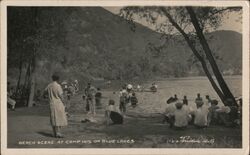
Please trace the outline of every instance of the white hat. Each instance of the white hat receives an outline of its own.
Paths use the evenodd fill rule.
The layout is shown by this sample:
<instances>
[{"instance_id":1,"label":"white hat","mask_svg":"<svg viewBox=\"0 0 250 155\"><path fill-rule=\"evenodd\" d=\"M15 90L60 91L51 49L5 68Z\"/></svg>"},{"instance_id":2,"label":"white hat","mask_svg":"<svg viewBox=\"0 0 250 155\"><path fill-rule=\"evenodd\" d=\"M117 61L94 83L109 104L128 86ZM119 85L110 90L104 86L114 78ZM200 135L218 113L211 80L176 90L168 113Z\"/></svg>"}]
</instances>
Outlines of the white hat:
<instances>
[{"instance_id":1,"label":"white hat","mask_svg":"<svg viewBox=\"0 0 250 155\"><path fill-rule=\"evenodd\" d=\"M130 84L128 84L127 87L128 89L132 89L134 87Z\"/></svg>"}]
</instances>

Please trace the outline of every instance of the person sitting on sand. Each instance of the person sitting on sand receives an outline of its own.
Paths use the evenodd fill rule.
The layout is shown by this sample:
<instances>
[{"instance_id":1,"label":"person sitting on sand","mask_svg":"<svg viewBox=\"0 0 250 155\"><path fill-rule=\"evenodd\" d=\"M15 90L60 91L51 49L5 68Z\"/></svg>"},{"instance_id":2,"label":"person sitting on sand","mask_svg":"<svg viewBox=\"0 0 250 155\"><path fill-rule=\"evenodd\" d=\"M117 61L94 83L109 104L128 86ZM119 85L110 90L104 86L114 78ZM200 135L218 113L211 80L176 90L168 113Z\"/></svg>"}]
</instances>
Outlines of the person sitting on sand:
<instances>
[{"instance_id":1,"label":"person sitting on sand","mask_svg":"<svg viewBox=\"0 0 250 155\"><path fill-rule=\"evenodd\" d=\"M232 127L236 125L236 124L235 120L236 121L238 117L238 108L235 106L221 106L220 108L215 111L218 113L218 117L219 123L224 125L228 127ZM226 105L232 105L233 100L231 99L226 99L225 104Z\"/></svg>"},{"instance_id":2,"label":"person sitting on sand","mask_svg":"<svg viewBox=\"0 0 250 155\"><path fill-rule=\"evenodd\" d=\"M208 117L208 125L215 125L219 123L217 122L218 120L218 116L216 110L219 109L218 102L217 100L211 100L211 106L207 109L209 110Z\"/></svg>"},{"instance_id":3,"label":"person sitting on sand","mask_svg":"<svg viewBox=\"0 0 250 155\"><path fill-rule=\"evenodd\" d=\"M207 106L203 104L205 103L203 101L198 99L197 101L196 99L196 103L197 109L194 111L190 113L193 113L194 117L194 123L195 127L200 128L204 128L208 126L208 115L209 111Z\"/></svg>"},{"instance_id":4,"label":"person sitting on sand","mask_svg":"<svg viewBox=\"0 0 250 155\"><path fill-rule=\"evenodd\" d=\"M11 105L11 110L14 111L15 109L16 101L13 99L12 98L13 92L10 86L10 82L7 82L7 104Z\"/></svg>"},{"instance_id":5,"label":"person sitting on sand","mask_svg":"<svg viewBox=\"0 0 250 155\"><path fill-rule=\"evenodd\" d=\"M175 103L178 103L176 102L169 102L167 105L166 110L165 108L163 123L166 122L170 124L170 128L172 128L174 124L174 119L173 115L176 109Z\"/></svg>"},{"instance_id":6,"label":"person sitting on sand","mask_svg":"<svg viewBox=\"0 0 250 155\"><path fill-rule=\"evenodd\" d=\"M106 123L107 125L111 124L110 121L112 121L112 124L122 124L123 122L123 118L119 109L116 105L115 107L115 101L113 100L109 100L109 103L107 107L106 108L105 113L105 117Z\"/></svg>"},{"instance_id":7,"label":"person sitting on sand","mask_svg":"<svg viewBox=\"0 0 250 155\"><path fill-rule=\"evenodd\" d=\"M135 108L138 102L138 100L135 94L136 93L132 93L131 99L130 97L132 107Z\"/></svg>"},{"instance_id":8,"label":"person sitting on sand","mask_svg":"<svg viewBox=\"0 0 250 155\"><path fill-rule=\"evenodd\" d=\"M176 109L172 115L173 115L174 119L174 128L178 130L185 129L188 125L188 123L191 119L191 117L188 112L184 107L183 109L183 103L179 102L178 102L175 104L176 108Z\"/></svg>"}]
</instances>

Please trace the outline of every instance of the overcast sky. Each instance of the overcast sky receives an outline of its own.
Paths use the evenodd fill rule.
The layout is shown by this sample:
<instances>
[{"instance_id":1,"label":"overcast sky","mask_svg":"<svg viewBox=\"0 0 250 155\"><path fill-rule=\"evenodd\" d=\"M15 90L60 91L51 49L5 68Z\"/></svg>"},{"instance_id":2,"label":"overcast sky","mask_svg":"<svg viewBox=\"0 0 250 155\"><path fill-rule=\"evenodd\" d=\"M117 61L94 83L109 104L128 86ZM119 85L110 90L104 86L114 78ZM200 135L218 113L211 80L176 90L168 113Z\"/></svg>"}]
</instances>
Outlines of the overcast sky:
<instances>
[{"instance_id":1,"label":"overcast sky","mask_svg":"<svg viewBox=\"0 0 250 155\"><path fill-rule=\"evenodd\" d=\"M221 26L217 29L220 30L230 30L235 31L241 33L242 33L242 24L239 20L240 15L238 14L240 13L231 12L233 13L230 13L228 17L230 18L226 18L226 17L222 19L222 21ZM120 9L122 8L120 7L105 7L103 8L115 14L118 14ZM135 22L137 22L152 29L154 29L152 25L150 25L144 20L142 20L138 18L139 19L135 19Z\"/></svg>"}]
</instances>

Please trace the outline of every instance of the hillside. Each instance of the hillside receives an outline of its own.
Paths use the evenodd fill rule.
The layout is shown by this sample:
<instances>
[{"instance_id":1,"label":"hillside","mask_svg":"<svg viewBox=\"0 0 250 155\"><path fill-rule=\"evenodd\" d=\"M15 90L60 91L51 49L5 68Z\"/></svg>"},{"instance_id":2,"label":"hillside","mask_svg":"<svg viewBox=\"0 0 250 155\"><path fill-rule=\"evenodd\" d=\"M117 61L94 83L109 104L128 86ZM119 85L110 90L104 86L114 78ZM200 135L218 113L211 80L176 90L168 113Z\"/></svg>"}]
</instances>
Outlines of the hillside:
<instances>
[{"instance_id":1,"label":"hillside","mask_svg":"<svg viewBox=\"0 0 250 155\"><path fill-rule=\"evenodd\" d=\"M68 80L77 79L81 79L84 83L95 78L103 78L109 80L124 80L136 78L138 79L150 78L154 76L165 77L176 76L174 77L193 75L200 75L201 69L196 67L188 62L192 53L187 45L177 42L171 43L165 48L160 51L153 50L149 50L149 44L159 45L163 42L160 38L161 34L157 33L146 27L136 23L136 30L132 31L128 22L100 7L70 8L61 7L56 9L46 8L38 8L35 10L36 16L32 16L32 9L26 9L10 8L11 12L8 16L8 78L17 81L16 73L18 72L19 63L15 63L21 61L28 62L25 57L20 61L20 52L27 52L27 60L30 55L27 51L31 51L33 48L37 51L36 68L38 83L42 85L47 82L50 76L54 72L60 72L63 78ZM242 37L240 33L229 31L216 31L205 36L214 36L210 43L211 47L218 56L223 59L217 61L222 71L232 70L232 73L241 73L242 41ZM30 45L27 42L19 43L31 36L36 38L36 45ZM25 71L26 67L23 65L22 75L21 79L24 79ZM34 19L34 17L36 22L34 25Z\"/></svg>"}]
</instances>

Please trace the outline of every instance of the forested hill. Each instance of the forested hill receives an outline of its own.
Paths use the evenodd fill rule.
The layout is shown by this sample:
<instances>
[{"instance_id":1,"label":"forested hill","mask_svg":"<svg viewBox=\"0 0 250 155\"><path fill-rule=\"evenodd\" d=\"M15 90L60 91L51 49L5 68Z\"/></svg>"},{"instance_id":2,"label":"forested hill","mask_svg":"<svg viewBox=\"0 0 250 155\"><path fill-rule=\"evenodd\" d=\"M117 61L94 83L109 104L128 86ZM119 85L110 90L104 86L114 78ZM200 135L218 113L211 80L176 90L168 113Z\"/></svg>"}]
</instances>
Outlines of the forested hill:
<instances>
[{"instance_id":1,"label":"forested hill","mask_svg":"<svg viewBox=\"0 0 250 155\"><path fill-rule=\"evenodd\" d=\"M153 76L164 77L174 77L194 75L202 75L202 71L200 67L194 64L190 60L192 53L187 45L179 42L169 42L165 48L161 49L152 47L151 45L161 46L164 41L160 39L161 35L144 26L137 24L135 31L131 30L131 24L106 10L100 7L70 8L63 7L57 8L25 8L21 9L17 8L8 8L8 26L8 80L17 80L21 72L21 81L30 72L26 70L31 65L35 66L35 71L38 83L47 83L50 76L53 72L58 72L62 75L63 79L81 79L85 82L97 78L103 78L109 80L115 79L120 80L149 78ZM241 62L242 50L241 39L242 35L236 32L228 31L217 31L205 36L214 36L210 44L216 55L220 69L225 73L234 74L241 73Z\"/></svg>"}]
</instances>

